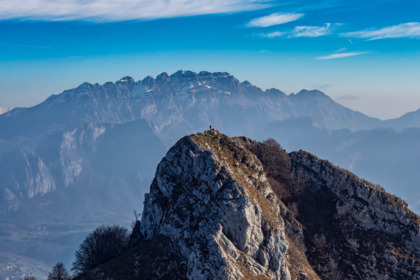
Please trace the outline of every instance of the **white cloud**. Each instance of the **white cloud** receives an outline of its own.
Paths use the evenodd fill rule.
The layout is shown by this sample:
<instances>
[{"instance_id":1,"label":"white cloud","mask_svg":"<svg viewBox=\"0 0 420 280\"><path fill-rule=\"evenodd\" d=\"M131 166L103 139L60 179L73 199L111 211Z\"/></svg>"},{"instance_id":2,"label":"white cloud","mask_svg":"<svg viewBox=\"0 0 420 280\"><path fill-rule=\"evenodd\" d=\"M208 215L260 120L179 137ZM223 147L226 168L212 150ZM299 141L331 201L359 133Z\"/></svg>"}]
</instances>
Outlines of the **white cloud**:
<instances>
[{"instance_id":1,"label":"white cloud","mask_svg":"<svg viewBox=\"0 0 420 280\"><path fill-rule=\"evenodd\" d=\"M354 56L365 54L367 53L365 52L348 52L344 53L337 53L325 56L315 58L315 59L320 60L326 60L342 58Z\"/></svg>"},{"instance_id":2,"label":"white cloud","mask_svg":"<svg viewBox=\"0 0 420 280\"><path fill-rule=\"evenodd\" d=\"M163 0L62 0L0 0L0 20L11 19L24 19L54 21L69 20L112 21L118 21L142 19L168 18L173 17L210 14L226 13L259 9L269 7L271 1L267 0Z\"/></svg>"},{"instance_id":3,"label":"white cloud","mask_svg":"<svg viewBox=\"0 0 420 280\"><path fill-rule=\"evenodd\" d=\"M289 37L317 37L329 35L332 33L331 28L330 30L331 24L326 22L325 26L297 26L290 32Z\"/></svg>"},{"instance_id":4,"label":"white cloud","mask_svg":"<svg viewBox=\"0 0 420 280\"><path fill-rule=\"evenodd\" d=\"M335 51L336 53L345 52L349 49L347 48L341 48L339 49L338 49Z\"/></svg>"},{"instance_id":5,"label":"white cloud","mask_svg":"<svg viewBox=\"0 0 420 280\"><path fill-rule=\"evenodd\" d=\"M269 38L274 38L281 37L287 34L287 32L284 32L276 31L274 32L269 33L265 34L262 34L261 36Z\"/></svg>"},{"instance_id":6,"label":"white cloud","mask_svg":"<svg viewBox=\"0 0 420 280\"><path fill-rule=\"evenodd\" d=\"M365 30L353 32L343 33L340 36L347 37L364 38L370 40L374 40L390 38L420 38L420 22L412 22L410 23L405 23L374 30Z\"/></svg>"},{"instance_id":7,"label":"white cloud","mask_svg":"<svg viewBox=\"0 0 420 280\"><path fill-rule=\"evenodd\" d=\"M279 13L275 13L270 15L258 18L256 18L250 21L247 25L249 27L268 27L283 24L297 20L304 16L304 14L288 13L283 14Z\"/></svg>"},{"instance_id":8,"label":"white cloud","mask_svg":"<svg viewBox=\"0 0 420 280\"><path fill-rule=\"evenodd\" d=\"M318 37L325 36L329 35L333 33L333 27L337 25L338 24L325 23L325 25L323 26L298 26L294 27L292 31L288 32L275 31L275 32L260 34L263 37L271 38L275 38L284 36L288 34L287 38L304 37Z\"/></svg>"}]
</instances>

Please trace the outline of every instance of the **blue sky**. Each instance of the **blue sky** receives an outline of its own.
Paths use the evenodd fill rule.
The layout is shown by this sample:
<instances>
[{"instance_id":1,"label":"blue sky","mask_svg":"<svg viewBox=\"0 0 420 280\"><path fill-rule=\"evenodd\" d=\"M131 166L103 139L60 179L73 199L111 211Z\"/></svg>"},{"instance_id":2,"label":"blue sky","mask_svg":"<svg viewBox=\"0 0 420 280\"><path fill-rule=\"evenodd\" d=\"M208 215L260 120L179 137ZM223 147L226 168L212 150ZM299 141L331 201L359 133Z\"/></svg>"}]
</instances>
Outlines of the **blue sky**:
<instances>
[{"instance_id":1,"label":"blue sky","mask_svg":"<svg viewBox=\"0 0 420 280\"><path fill-rule=\"evenodd\" d=\"M347 1L332 0L306 1L226 0L122 0L118 1L104 0L2 0L0 4L0 107L33 106L51 95L76 86L86 81L103 83L107 81L115 81L126 75L139 79L164 72L172 73L180 69L230 72L241 80L247 80L263 89L275 87L287 93L296 92L302 89L321 89L341 104L375 117L386 118L396 117L420 108L420 0Z\"/></svg>"}]
</instances>

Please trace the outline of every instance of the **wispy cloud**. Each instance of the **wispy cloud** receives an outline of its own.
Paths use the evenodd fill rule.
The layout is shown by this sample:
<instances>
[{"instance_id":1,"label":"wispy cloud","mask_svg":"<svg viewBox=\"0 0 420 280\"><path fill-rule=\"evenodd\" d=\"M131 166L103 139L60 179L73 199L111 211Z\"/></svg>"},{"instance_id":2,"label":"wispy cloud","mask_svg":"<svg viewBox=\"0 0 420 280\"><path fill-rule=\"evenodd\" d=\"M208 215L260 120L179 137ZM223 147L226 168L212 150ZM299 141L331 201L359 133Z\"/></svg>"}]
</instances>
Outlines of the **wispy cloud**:
<instances>
[{"instance_id":1,"label":"wispy cloud","mask_svg":"<svg viewBox=\"0 0 420 280\"><path fill-rule=\"evenodd\" d=\"M317 57L314 59L321 60L325 60L336 59L348 57L356 56L364 54L366 54L366 52L346 52L344 53L337 53L325 56Z\"/></svg>"},{"instance_id":2,"label":"wispy cloud","mask_svg":"<svg viewBox=\"0 0 420 280\"><path fill-rule=\"evenodd\" d=\"M246 25L249 27L268 27L283 24L290 22L295 21L303 17L304 15L305 14L297 13L285 13L283 14L279 13L275 13L270 15L253 19Z\"/></svg>"},{"instance_id":3,"label":"wispy cloud","mask_svg":"<svg viewBox=\"0 0 420 280\"><path fill-rule=\"evenodd\" d=\"M325 23L324 26L296 26L290 31L275 31L275 32L259 34L260 36L268 38L286 37L287 34L287 38L306 37L313 37L311 38L324 36L331 35L335 26L340 25L338 24Z\"/></svg>"},{"instance_id":4,"label":"wispy cloud","mask_svg":"<svg viewBox=\"0 0 420 280\"><path fill-rule=\"evenodd\" d=\"M375 40L391 38L420 38L420 22L412 22L408 23L405 23L374 30L372 29L345 33L339 34L344 37L349 37L362 38L370 40Z\"/></svg>"},{"instance_id":5,"label":"wispy cloud","mask_svg":"<svg viewBox=\"0 0 420 280\"><path fill-rule=\"evenodd\" d=\"M338 53L347 52L348 50L348 48L341 48L339 49L338 49L334 52Z\"/></svg>"},{"instance_id":6,"label":"wispy cloud","mask_svg":"<svg viewBox=\"0 0 420 280\"><path fill-rule=\"evenodd\" d=\"M284 36L288 33L286 32L274 31L276 32L273 32L265 34L261 34L262 37L271 38L283 37Z\"/></svg>"},{"instance_id":7,"label":"wispy cloud","mask_svg":"<svg viewBox=\"0 0 420 280\"><path fill-rule=\"evenodd\" d=\"M331 23L326 23L325 26L297 26L290 32L289 37L317 37L329 35L332 33L331 27Z\"/></svg>"},{"instance_id":8,"label":"wispy cloud","mask_svg":"<svg viewBox=\"0 0 420 280\"><path fill-rule=\"evenodd\" d=\"M77 20L100 21L118 21L142 19L151 19L210 14L227 13L259 9L269 7L272 1L266 0L157 0L59 0L18 0L2 0L0 3L0 20L11 19L24 19L54 21Z\"/></svg>"}]
</instances>

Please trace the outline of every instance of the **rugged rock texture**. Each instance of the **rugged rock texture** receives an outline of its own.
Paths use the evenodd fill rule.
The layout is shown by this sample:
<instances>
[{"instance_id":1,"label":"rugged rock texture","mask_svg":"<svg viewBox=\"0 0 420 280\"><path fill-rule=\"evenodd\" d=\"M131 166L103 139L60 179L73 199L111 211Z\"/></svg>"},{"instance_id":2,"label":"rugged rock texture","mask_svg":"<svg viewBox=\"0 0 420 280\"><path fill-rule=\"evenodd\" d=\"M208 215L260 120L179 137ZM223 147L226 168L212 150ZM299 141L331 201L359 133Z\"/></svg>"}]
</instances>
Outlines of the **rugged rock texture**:
<instances>
[{"instance_id":1,"label":"rugged rock texture","mask_svg":"<svg viewBox=\"0 0 420 280\"><path fill-rule=\"evenodd\" d=\"M270 279L291 279L285 260L288 243L285 236L284 223L280 215L279 203L269 184L262 167L255 155L241 147L241 141L215 137L209 134L186 137L171 149L159 165L150 192L146 197L141 230L147 240L159 234L168 236L178 244L182 254L187 261L187 277L191 279L246 279L252 276L264 276Z\"/></svg>"},{"instance_id":2,"label":"rugged rock texture","mask_svg":"<svg viewBox=\"0 0 420 280\"><path fill-rule=\"evenodd\" d=\"M420 219L407 208L407 204L400 199L387 193L382 189L356 177L352 174L314 156L305 152L291 153L292 162L294 171L302 177L305 185L302 192L297 199L299 206L299 220L305 227L305 237L308 250L307 257L314 268L324 279L420 279Z\"/></svg>"},{"instance_id":3,"label":"rugged rock texture","mask_svg":"<svg viewBox=\"0 0 420 280\"><path fill-rule=\"evenodd\" d=\"M400 199L340 168L307 152L286 153L273 139L261 143L242 137L230 138L218 132L214 134L208 132L184 137L172 148L158 166L150 191L146 196L141 224L137 224L133 233L137 240L137 246L120 258L102 266L83 279L134 279L135 274L146 279L171 277L170 279L397 279L420 279L420 218L408 209L406 203ZM148 258L142 257L141 268L137 256L145 247L149 248ZM123 265L124 278L114 272L121 268L116 264ZM156 258L165 260L166 264L158 265ZM167 250L160 250L163 243ZM162 244L156 240L165 240Z\"/></svg>"}]
</instances>

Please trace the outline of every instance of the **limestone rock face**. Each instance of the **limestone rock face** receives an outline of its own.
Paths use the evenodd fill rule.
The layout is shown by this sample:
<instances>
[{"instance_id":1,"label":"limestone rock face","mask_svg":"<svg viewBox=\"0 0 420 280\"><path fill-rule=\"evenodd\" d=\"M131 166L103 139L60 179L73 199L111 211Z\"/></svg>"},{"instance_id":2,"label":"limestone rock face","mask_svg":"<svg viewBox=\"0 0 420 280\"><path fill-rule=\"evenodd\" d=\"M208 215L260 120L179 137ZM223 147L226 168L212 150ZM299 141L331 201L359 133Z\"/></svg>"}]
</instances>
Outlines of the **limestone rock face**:
<instances>
[{"instance_id":1,"label":"limestone rock face","mask_svg":"<svg viewBox=\"0 0 420 280\"><path fill-rule=\"evenodd\" d=\"M187 263L188 271L186 276L190 279L247 279L254 276L259 276L271 279L291 279L286 262L286 253L288 245L285 235L284 222L280 214L279 203L268 182L261 163L256 156L241 147L241 141L209 134L184 137L170 150L157 168L156 175L151 187L150 193L146 195L141 227L141 231L147 240L159 235L169 236L178 246Z\"/></svg>"},{"instance_id":2,"label":"limestone rock face","mask_svg":"<svg viewBox=\"0 0 420 280\"><path fill-rule=\"evenodd\" d=\"M184 137L173 146L159 164L149 192L145 198L142 220L137 222L133 231L131 249L124 255L77 279L244 279L280 279L284 280L319 279L394 279L409 279L420 280L420 217L409 210L405 202L357 176L307 152L286 152L272 139L262 143L242 137L230 138L216 131L212 133L206 132Z\"/></svg>"},{"instance_id":3,"label":"limestone rock face","mask_svg":"<svg viewBox=\"0 0 420 280\"><path fill-rule=\"evenodd\" d=\"M141 232L147 240L160 235L169 236L185 259L188 279L249 279L255 277L274 279L420 279L420 218L409 210L405 202L357 176L307 152L295 152L288 154L275 142L260 143L243 137L230 138L218 132L214 134L206 133L184 137L171 149L159 165L150 192L146 197L142 221Z\"/></svg>"}]
</instances>

